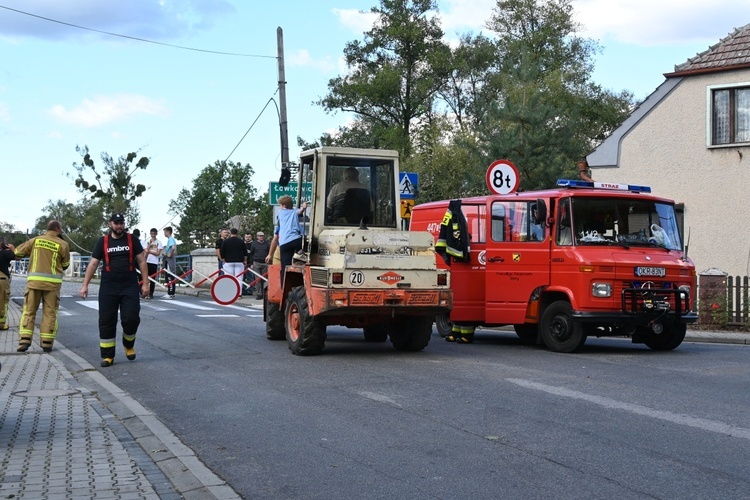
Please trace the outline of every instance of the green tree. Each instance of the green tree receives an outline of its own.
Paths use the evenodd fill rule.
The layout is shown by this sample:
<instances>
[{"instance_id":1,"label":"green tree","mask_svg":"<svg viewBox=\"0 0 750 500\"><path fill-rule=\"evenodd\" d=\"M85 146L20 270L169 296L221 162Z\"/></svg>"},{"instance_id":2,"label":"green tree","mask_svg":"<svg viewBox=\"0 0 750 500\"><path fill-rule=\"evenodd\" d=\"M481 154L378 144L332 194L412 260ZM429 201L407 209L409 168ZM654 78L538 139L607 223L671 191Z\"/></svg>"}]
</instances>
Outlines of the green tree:
<instances>
[{"instance_id":1,"label":"green tree","mask_svg":"<svg viewBox=\"0 0 750 500\"><path fill-rule=\"evenodd\" d=\"M497 34L498 58L501 62L497 79L497 99L487 105L488 113L479 119L478 135L485 154L485 164L497 158L508 158L520 168L522 189L550 187L558 177L576 175L575 162L587 154L596 142L604 137L626 117L633 105L632 95L626 92L617 94L604 90L589 79L593 68L593 54L599 49L595 42L578 36L579 26L573 21L571 0L499 0L487 27Z\"/></svg>"},{"instance_id":2,"label":"green tree","mask_svg":"<svg viewBox=\"0 0 750 500\"><path fill-rule=\"evenodd\" d=\"M107 220L102 201L85 198L76 204L70 203L64 200L50 201L42 210L42 215L36 221L35 228L38 233L44 232L49 221L54 219L60 221L64 232L64 236L70 243L71 251L76 251L86 255L91 253L96 242L103 233L105 227L103 222Z\"/></svg>"},{"instance_id":3,"label":"green tree","mask_svg":"<svg viewBox=\"0 0 750 500\"><path fill-rule=\"evenodd\" d=\"M140 216L136 201L147 189L145 185L135 183L134 177L138 170L145 170L151 161L145 156L138 157L138 152L132 152L115 160L105 152L101 153L101 159L104 165L100 172L89 152L88 146L76 147L76 152L82 156L82 164L72 163L77 174L74 178L75 185L81 193L93 200L102 201L105 212L119 212L124 213L131 227L135 227L140 221ZM92 180L87 180L86 176L93 176Z\"/></svg>"},{"instance_id":4,"label":"green tree","mask_svg":"<svg viewBox=\"0 0 750 500\"><path fill-rule=\"evenodd\" d=\"M170 213L181 217L176 229L183 242L183 248L187 251L197 248L204 248L212 246L220 229L235 226L241 231L252 230L258 213L266 204L258 195L257 190L252 184L253 168L248 164L221 161L217 161L212 165L207 165L194 180L192 189L182 189L177 198L169 202Z\"/></svg>"},{"instance_id":5,"label":"green tree","mask_svg":"<svg viewBox=\"0 0 750 500\"><path fill-rule=\"evenodd\" d=\"M446 65L450 51L442 39L443 33L437 17L429 13L436 8L436 0L380 0L380 6L370 10L379 16L372 29L364 34L364 40L348 42L344 50L345 60L350 70L349 74L329 80L328 94L317 103L330 112L337 110L356 113L360 125L364 125L373 138L368 141L384 148L397 149L405 158L411 154L412 126L431 113L433 101L447 75L448 69Z\"/></svg>"}]
</instances>

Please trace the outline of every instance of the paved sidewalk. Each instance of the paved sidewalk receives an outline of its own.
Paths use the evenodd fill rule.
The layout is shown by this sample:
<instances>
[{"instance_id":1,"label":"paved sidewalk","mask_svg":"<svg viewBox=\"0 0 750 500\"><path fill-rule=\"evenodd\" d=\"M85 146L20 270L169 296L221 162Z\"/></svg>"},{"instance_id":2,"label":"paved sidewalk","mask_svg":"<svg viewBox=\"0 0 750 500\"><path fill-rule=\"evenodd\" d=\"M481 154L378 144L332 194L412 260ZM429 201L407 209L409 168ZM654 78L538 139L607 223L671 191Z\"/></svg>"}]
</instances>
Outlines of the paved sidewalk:
<instances>
[{"instance_id":1,"label":"paved sidewalk","mask_svg":"<svg viewBox=\"0 0 750 500\"><path fill-rule=\"evenodd\" d=\"M94 367L56 340L52 354L43 353L38 343L38 332L28 353L16 353L21 306L12 301L9 307L9 330L0 332L0 397L4 404L0 422L0 498L29 499L78 499L82 498L113 499L239 499L238 495L222 479L217 476L152 413L107 379ZM23 277L13 277L12 296L22 295L25 284ZM76 295L81 283L67 282L63 284L63 294ZM90 293L98 294L98 286L91 284Z\"/></svg>"}]
</instances>

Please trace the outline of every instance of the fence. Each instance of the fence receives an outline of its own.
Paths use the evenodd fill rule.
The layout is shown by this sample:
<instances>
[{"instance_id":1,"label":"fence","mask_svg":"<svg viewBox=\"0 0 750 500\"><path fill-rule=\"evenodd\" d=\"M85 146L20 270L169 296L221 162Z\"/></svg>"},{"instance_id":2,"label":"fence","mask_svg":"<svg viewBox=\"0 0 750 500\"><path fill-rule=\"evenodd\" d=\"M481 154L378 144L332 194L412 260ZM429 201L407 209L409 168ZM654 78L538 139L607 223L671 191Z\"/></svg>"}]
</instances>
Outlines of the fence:
<instances>
[{"instance_id":1,"label":"fence","mask_svg":"<svg viewBox=\"0 0 750 500\"><path fill-rule=\"evenodd\" d=\"M748 276L737 276L733 277L727 276L727 299L726 303L727 321L727 326L735 326L744 327L748 325L748 306L749 304L748 295L750 288L750 280Z\"/></svg>"},{"instance_id":2,"label":"fence","mask_svg":"<svg viewBox=\"0 0 750 500\"><path fill-rule=\"evenodd\" d=\"M91 260L91 256L72 255L70 267L66 271L66 276L79 277L83 277ZM190 254L176 255L176 260L177 274L180 275L192 269L192 260ZM24 258L10 262L10 270L12 274L21 275L26 275L28 271L29 258ZM95 273L95 277L100 277L101 264ZM183 278L186 281L190 282L192 273Z\"/></svg>"}]
</instances>

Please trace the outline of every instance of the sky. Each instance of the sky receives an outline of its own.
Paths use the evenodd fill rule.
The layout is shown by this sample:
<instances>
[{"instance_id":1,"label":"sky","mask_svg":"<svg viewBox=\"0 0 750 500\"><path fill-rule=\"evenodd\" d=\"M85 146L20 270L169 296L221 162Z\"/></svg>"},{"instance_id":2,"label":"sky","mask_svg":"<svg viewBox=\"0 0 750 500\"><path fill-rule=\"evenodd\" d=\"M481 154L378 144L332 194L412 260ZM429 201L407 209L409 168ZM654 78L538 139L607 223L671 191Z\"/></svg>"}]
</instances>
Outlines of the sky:
<instances>
[{"instance_id":1,"label":"sky","mask_svg":"<svg viewBox=\"0 0 750 500\"><path fill-rule=\"evenodd\" d=\"M279 129L278 100L277 27L283 29L290 159L298 156L297 136L310 142L350 120L344 113L329 114L314 103L326 95L329 80L346 72L342 59L345 43L359 38L373 25L369 11L379 0L286 0L271 2L249 0L0 0L0 220L24 232L32 227L50 200L80 201L71 177L76 173L72 165L81 161L75 146L87 146L99 167L101 152L117 158L133 151L151 158L147 170L139 170L134 180L149 187L139 201L142 232L176 223L167 208L183 188L190 189L201 170L219 160L252 165L255 173L251 181L261 194L278 178L281 166ZM665 74L750 21L750 2L741 0L573 0L574 19L582 25L581 35L597 41L602 51L596 55L592 81L615 92L629 90L641 101L663 83ZM462 33L490 34L485 26L496 4L496 0L438 0L438 11L447 42L455 42Z\"/></svg>"}]
</instances>

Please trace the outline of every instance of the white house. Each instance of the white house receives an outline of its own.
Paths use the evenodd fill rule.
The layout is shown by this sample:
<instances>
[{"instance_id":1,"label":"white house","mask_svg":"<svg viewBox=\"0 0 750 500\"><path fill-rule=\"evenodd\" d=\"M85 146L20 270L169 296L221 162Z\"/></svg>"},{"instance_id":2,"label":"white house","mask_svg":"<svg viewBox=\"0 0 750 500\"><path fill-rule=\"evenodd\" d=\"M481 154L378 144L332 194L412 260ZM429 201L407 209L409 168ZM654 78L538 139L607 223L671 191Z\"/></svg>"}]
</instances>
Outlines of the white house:
<instances>
[{"instance_id":1,"label":"white house","mask_svg":"<svg viewBox=\"0 0 750 500\"><path fill-rule=\"evenodd\" d=\"M586 158L593 178L598 181L650 185L653 194L669 198L684 204L684 232L689 256L694 260L698 273L709 268L717 268L733 276L750 275L750 142L750 24L738 29L704 52L675 67L675 71L664 75L666 79L615 131Z\"/></svg>"}]
</instances>

